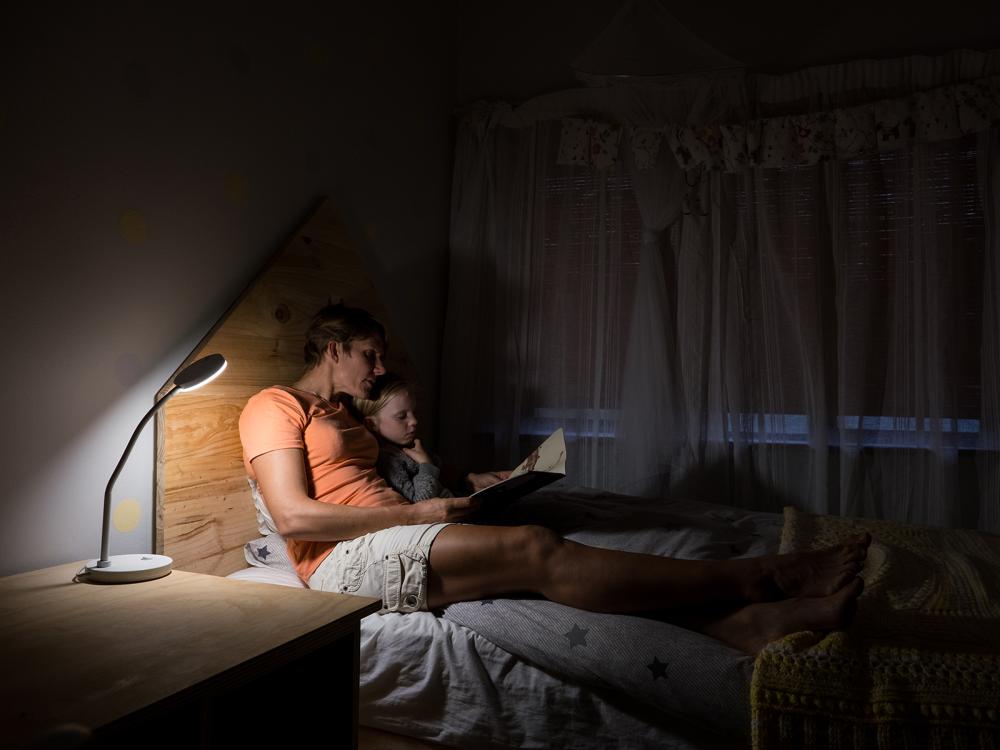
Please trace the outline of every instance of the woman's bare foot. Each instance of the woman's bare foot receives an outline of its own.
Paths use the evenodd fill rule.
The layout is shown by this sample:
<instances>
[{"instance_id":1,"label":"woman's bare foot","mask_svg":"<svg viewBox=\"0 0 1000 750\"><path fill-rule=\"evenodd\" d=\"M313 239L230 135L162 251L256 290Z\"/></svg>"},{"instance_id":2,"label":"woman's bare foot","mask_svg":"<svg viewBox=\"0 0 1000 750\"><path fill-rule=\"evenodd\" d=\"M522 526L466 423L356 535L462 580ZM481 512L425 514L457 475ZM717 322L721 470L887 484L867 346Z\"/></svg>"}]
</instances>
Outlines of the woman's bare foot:
<instances>
[{"instance_id":1,"label":"woman's bare foot","mask_svg":"<svg viewBox=\"0 0 1000 750\"><path fill-rule=\"evenodd\" d=\"M839 591L859 573L864 563L871 540L870 535L866 532L847 542L827 548L758 558L759 566L749 587L747 599L756 602L764 602L791 597L825 597Z\"/></svg>"},{"instance_id":2,"label":"woman's bare foot","mask_svg":"<svg viewBox=\"0 0 1000 750\"><path fill-rule=\"evenodd\" d=\"M851 621L856 610L856 601L863 589L863 581L857 577L830 596L793 598L782 601L751 604L713 621L697 626L698 630L748 654L755 655L767 644L792 633L808 630L825 631L843 628Z\"/></svg>"}]
</instances>

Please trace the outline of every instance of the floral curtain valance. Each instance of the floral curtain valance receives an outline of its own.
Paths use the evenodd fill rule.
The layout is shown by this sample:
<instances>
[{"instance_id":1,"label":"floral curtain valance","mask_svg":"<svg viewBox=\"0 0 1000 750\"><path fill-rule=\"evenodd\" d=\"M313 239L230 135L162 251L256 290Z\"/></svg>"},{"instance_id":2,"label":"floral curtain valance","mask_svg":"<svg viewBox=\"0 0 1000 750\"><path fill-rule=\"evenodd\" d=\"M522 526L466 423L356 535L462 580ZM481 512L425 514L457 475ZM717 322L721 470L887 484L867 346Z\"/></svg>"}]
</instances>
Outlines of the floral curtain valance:
<instances>
[{"instance_id":1,"label":"floral curtain valance","mask_svg":"<svg viewBox=\"0 0 1000 750\"><path fill-rule=\"evenodd\" d=\"M617 161L621 144L626 136L630 143L637 168L641 170L649 169L655 164L665 133L665 129L627 127L594 121L572 118L563 118L557 163L564 165L591 165L597 168L606 168L614 165Z\"/></svg>"},{"instance_id":2,"label":"floral curtain valance","mask_svg":"<svg viewBox=\"0 0 1000 750\"><path fill-rule=\"evenodd\" d=\"M992 123L1000 121L1000 75L932 89L905 97L823 112L753 120L742 124L670 125L659 128L636 128L578 119L563 119L558 161L562 164L587 164L600 168L615 164L624 135L628 138L637 169L644 170L653 166L664 139L682 169L704 168L731 172L747 167L785 167L814 164L822 160L854 158L899 148L915 141L923 142L949 139L988 129Z\"/></svg>"}]
</instances>

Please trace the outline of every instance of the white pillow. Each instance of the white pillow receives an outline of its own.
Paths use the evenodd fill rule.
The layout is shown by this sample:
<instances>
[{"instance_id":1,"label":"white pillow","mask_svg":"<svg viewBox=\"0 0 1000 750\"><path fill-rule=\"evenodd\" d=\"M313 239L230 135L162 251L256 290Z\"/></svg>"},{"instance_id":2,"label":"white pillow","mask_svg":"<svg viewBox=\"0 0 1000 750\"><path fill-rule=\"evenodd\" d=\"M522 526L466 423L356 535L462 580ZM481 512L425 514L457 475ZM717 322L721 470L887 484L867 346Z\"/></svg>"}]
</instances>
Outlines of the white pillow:
<instances>
[{"instance_id":1,"label":"white pillow","mask_svg":"<svg viewBox=\"0 0 1000 750\"><path fill-rule=\"evenodd\" d=\"M247 481L250 488L255 508L259 533L263 536L278 532L277 528L260 492L259 486L253 478L247 476Z\"/></svg>"},{"instance_id":2,"label":"white pillow","mask_svg":"<svg viewBox=\"0 0 1000 750\"><path fill-rule=\"evenodd\" d=\"M276 569L292 573L296 572L293 564L288 554L286 542L281 535L275 533L252 540L244 545L244 553L246 562L252 566Z\"/></svg>"},{"instance_id":3,"label":"white pillow","mask_svg":"<svg viewBox=\"0 0 1000 750\"><path fill-rule=\"evenodd\" d=\"M288 555L286 542L277 531L256 482L248 476L247 479L254 501L260 537L245 544L244 549L245 558L248 564L255 567L263 567L275 569L295 574L295 568Z\"/></svg>"}]
</instances>

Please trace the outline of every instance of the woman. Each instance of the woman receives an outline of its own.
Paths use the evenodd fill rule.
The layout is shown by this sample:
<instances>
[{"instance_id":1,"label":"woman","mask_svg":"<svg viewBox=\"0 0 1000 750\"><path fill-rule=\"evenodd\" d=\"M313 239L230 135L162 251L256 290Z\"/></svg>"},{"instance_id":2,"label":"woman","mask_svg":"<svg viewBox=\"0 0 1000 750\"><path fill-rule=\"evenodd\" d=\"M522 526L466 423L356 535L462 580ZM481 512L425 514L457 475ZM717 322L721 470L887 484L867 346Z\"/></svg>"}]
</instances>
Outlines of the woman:
<instances>
[{"instance_id":1,"label":"woman","mask_svg":"<svg viewBox=\"0 0 1000 750\"><path fill-rule=\"evenodd\" d=\"M683 560L593 548L566 540L540 526L502 527L460 524L477 510L470 497L437 498L413 504L388 487L374 470L379 448L375 438L352 415L344 400L367 397L384 368L385 330L367 311L331 304L316 314L307 333L305 373L290 387L269 387L251 398L239 419L246 471L257 482L279 532L288 540L289 552L300 576L312 588L381 597L384 611L407 612L439 607L451 602L530 592L572 606L602 612L635 613L670 610L692 627L752 655L770 641L798 630L822 630L843 627L863 586L858 576L870 538L819 551L734 560ZM495 474L469 476L474 489L498 480Z\"/></svg>"}]
</instances>

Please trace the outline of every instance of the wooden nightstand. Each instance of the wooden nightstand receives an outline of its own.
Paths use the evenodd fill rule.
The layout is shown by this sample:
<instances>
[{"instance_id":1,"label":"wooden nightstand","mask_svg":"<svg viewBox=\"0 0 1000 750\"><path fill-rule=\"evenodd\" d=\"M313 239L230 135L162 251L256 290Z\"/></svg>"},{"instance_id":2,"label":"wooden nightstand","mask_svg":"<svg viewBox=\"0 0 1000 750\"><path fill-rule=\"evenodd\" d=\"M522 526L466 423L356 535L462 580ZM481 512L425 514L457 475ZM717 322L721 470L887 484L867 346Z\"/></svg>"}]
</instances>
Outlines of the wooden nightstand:
<instances>
[{"instance_id":1,"label":"wooden nightstand","mask_svg":"<svg viewBox=\"0 0 1000 750\"><path fill-rule=\"evenodd\" d=\"M0 744L5 748L31 748L54 728L71 723L92 729L98 747L187 749L240 747L291 747L300 740L322 738L324 746L352 748L357 744L359 650L359 619L379 609L378 600L174 571L162 579L138 584L102 585L73 582L82 562L0 578Z\"/></svg>"}]
</instances>

